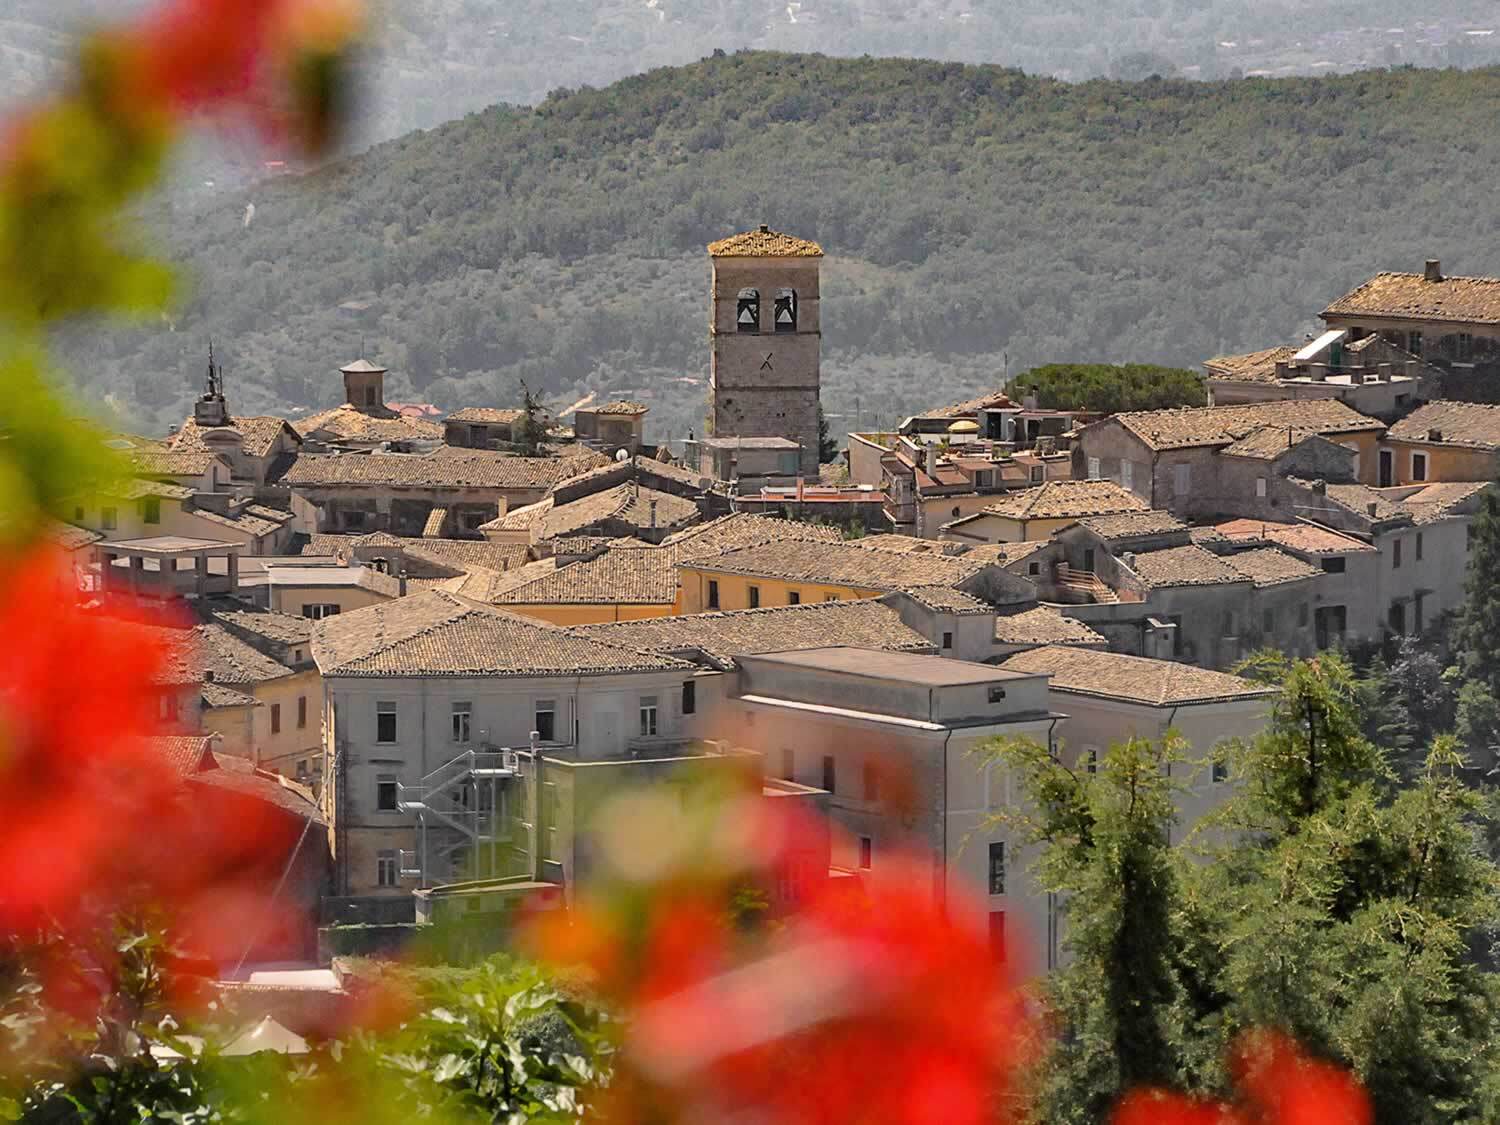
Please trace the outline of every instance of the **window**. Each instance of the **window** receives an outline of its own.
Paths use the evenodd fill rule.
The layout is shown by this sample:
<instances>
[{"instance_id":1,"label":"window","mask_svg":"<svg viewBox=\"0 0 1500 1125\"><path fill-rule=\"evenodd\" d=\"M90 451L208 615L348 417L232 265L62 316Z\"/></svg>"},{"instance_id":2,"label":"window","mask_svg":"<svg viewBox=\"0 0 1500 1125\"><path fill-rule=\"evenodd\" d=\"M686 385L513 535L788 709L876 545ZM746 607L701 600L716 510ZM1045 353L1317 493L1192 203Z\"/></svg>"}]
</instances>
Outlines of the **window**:
<instances>
[{"instance_id":1,"label":"window","mask_svg":"<svg viewBox=\"0 0 1500 1125\"><path fill-rule=\"evenodd\" d=\"M1423 334L1419 331L1411 331L1408 335L1408 350L1414 355L1420 357L1423 353Z\"/></svg>"},{"instance_id":2,"label":"window","mask_svg":"<svg viewBox=\"0 0 1500 1125\"><path fill-rule=\"evenodd\" d=\"M270 705L270 724L271 734L279 734L281 729L281 708L279 703Z\"/></svg>"},{"instance_id":3,"label":"window","mask_svg":"<svg viewBox=\"0 0 1500 1125\"><path fill-rule=\"evenodd\" d=\"M708 580L707 597L707 605L709 609L716 609L720 608L719 587L717 580Z\"/></svg>"},{"instance_id":4,"label":"window","mask_svg":"<svg viewBox=\"0 0 1500 1125\"><path fill-rule=\"evenodd\" d=\"M988 894L993 895L1004 895L1006 891L1005 883L1006 867L1005 842L990 842L988 849Z\"/></svg>"},{"instance_id":5,"label":"window","mask_svg":"<svg viewBox=\"0 0 1500 1125\"><path fill-rule=\"evenodd\" d=\"M1275 625L1274 609L1268 608L1263 611L1262 630L1264 634L1269 635L1274 633Z\"/></svg>"},{"instance_id":6,"label":"window","mask_svg":"<svg viewBox=\"0 0 1500 1125\"><path fill-rule=\"evenodd\" d=\"M1415 539L1415 559L1422 562L1424 554L1424 540L1423 533L1417 532Z\"/></svg>"},{"instance_id":7,"label":"window","mask_svg":"<svg viewBox=\"0 0 1500 1125\"><path fill-rule=\"evenodd\" d=\"M378 811L393 812L398 810L398 788L397 781L394 775L381 775L377 781L376 806Z\"/></svg>"},{"instance_id":8,"label":"window","mask_svg":"<svg viewBox=\"0 0 1500 1125\"><path fill-rule=\"evenodd\" d=\"M1231 637L1235 635L1235 618L1232 611L1224 613L1222 623L1222 635L1226 637Z\"/></svg>"},{"instance_id":9,"label":"window","mask_svg":"<svg viewBox=\"0 0 1500 1125\"><path fill-rule=\"evenodd\" d=\"M942 633L942 640L941 647L945 650L950 650L953 646L953 634L950 630Z\"/></svg>"},{"instance_id":10,"label":"window","mask_svg":"<svg viewBox=\"0 0 1500 1125\"><path fill-rule=\"evenodd\" d=\"M787 781L795 781L795 751L790 748L782 748L782 762L781 777Z\"/></svg>"},{"instance_id":11,"label":"window","mask_svg":"<svg viewBox=\"0 0 1500 1125\"><path fill-rule=\"evenodd\" d=\"M74 522L80 524L84 523L85 517L85 509L81 506L77 506L74 511Z\"/></svg>"},{"instance_id":12,"label":"window","mask_svg":"<svg viewBox=\"0 0 1500 1125\"><path fill-rule=\"evenodd\" d=\"M1133 489L1133 463L1127 459L1122 459L1120 469L1120 482L1123 487L1129 489Z\"/></svg>"},{"instance_id":13,"label":"window","mask_svg":"<svg viewBox=\"0 0 1500 1125\"><path fill-rule=\"evenodd\" d=\"M1326 557L1321 560L1321 565L1323 572L1331 574L1341 574L1345 572L1346 566L1346 560L1342 557Z\"/></svg>"},{"instance_id":14,"label":"window","mask_svg":"<svg viewBox=\"0 0 1500 1125\"><path fill-rule=\"evenodd\" d=\"M394 887L398 885L399 874L398 859L398 852L394 850L381 850L377 856L377 884L381 887Z\"/></svg>"},{"instance_id":15,"label":"window","mask_svg":"<svg viewBox=\"0 0 1500 1125\"><path fill-rule=\"evenodd\" d=\"M116 507L105 507L101 509L101 528L104 530L113 530L117 528L118 520L118 515Z\"/></svg>"},{"instance_id":16,"label":"window","mask_svg":"<svg viewBox=\"0 0 1500 1125\"><path fill-rule=\"evenodd\" d=\"M696 714L696 681L690 680L683 683L681 693L681 714L686 715Z\"/></svg>"},{"instance_id":17,"label":"window","mask_svg":"<svg viewBox=\"0 0 1500 1125\"><path fill-rule=\"evenodd\" d=\"M831 794L836 792L836 770L834 757L826 754L822 759L822 788Z\"/></svg>"},{"instance_id":18,"label":"window","mask_svg":"<svg viewBox=\"0 0 1500 1125\"><path fill-rule=\"evenodd\" d=\"M773 307L774 331L780 333L797 331L797 297L794 289L779 289Z\"/></svg>"},{"instance_id":19,"label":"window","mask_svg":"<svg viewBox=\"0 0 1500 1125\"><path fill-rule=\"evenodd\" d=\"M758 290L751 288L746 288L739 291L737 300L736 323L738 332L758 334L760 330L760 302Z\"/></svg>"},{"instance_id":20,"label":"window","mask_svg":"<svg viewBox=\"0 0 1500 1125\"><path fill-rule=\"evenodd\" d=\"M799 591L793 590L788 592L788 605L797 605L801 603L801 595Z\"/></svg>"},{"instance_id":21,"label":"window","mask_svg":"<svg viewBox=\"0 0 1500 1125\"><path fill-rule=\"evenodd\" d=\"M312 620L321 620L339 614L341 606L331 603L304 603L301 608L301 615Z\"/></svg>"},{"instance_id":22,"label":"window","mask_svg":"<svg viewBox=\"0 0 1500 1125\"><path fill-rule=\"evenodd\" d=\"M1457 336L1457 358L1460 360L1467 360L1472 355L1472 335L1468 333L1459 333Z\"/></svg>"},{"instance_id":23,"label":"window","mask_svg":"<svg viewBox=\"0 0 1500 1125\"><path fill-rule=\"evenodd\" d=\"M1346 606L1324 606L1317 609L1314 616L1317 648L1323 649L1342 641L1346 627Z\"/></svg>"},{"instance_id":24,"label":"window","mask_svg":"<svg viewBox=\"0 0 1500 1125\"><path fill-rule=\"evenodd\" d=\"M872 866L873 843L871 837L861 836L859 840L859 858L858 862L860 870L870 870Z\"/></svg>"},{"instance_id":25,"label":"window","mask_svg":"<svg viewBox=\"0 0 1500 1125\"><path fill-rule=\"evenodd\" d=\"M1388 625L1391 632L1402 636L1406 632L1405 611L1404 604L1400 602L1392 602L1388 612Z\"/></svg>"},{"instance_id":26,"label":"window","mask_svg":"<svg viewBox=\"0 0 1500 1125\"><path fill-rule=\"evenodd\" d=\"M1000 686L990 686L988 689L988 702L992 704L1004 701L1006 697L1006 693L1004 688Z\"/></svg>"},{"instance_id":27,"label":"window","mask_svg":"<svg viewBox=\"0 0 1500 1125\"><path fill-rule=\"evenodd\" d=\"M305 729L307 722L308 709L306 696L299 696L297 703L297 725L298 729Z\"/></svg>"},{"instance_id":28,"label":"window","mask_svg":"<svg viewBox=\"0 0 1500 1125\"><path fill-rule=\"evenodd\" d=\"M1213 755L1211 766L1211 779L1214 784L1221 784L1228 781L1228 764L1223 752L1219 751Z\"/></svg>"},{"instance_id":29,"label":"window","mask_svg":"<svg viewBox=\"0 0 1500 1125\"><path fill-rule=\"evenodd\" d=\"M879 766L873 759L866 759L863 764L862 775L863 797L865 801L872 802L879 800Z\"/></svg>"},{"instance_id":30,"label":"window","mask_svg":"<svg viewBox=\"0 0 1500 1125\"><path fill-rule=\"evenodd\" d=\"M1402 567L1402 540L1398 538L1392 540L1392 559L1393 569Z\"/></svg>"},{"instance_id":31,"label":"window","mask_svg":"<svg viewBox=\"0 0 1500 1125\"><path fill-rule=\"evenodd\" d=\"M839 595L836 593L825 593L823 597L823 602L831 602L839 600Z\"/></svg>"},{"instance_id":32,"label":"window","mask_svg":"<svg viewBox=\"0 0 1500 1125\"><path fill-rule=\"evenodd\" d=\"M179 716L178 700L176 695L169 693L163 693L158 698L158 715L161 720L167 722L175 722Z\"/></svg>"},{"instance_id":33,"label":"window","mask_svg":"<svg viewBox=\"0 0 1500 1125\"><path fill-rule=\"evenodd\" d=\"M658 734L658 696L642 696L639 702L639 728L641 737L650 737Z\"/></svg>"},{"instance_id":34,"label":"window","mask_svg":"<svg viewBox=\"0 0 1500 1125\"><path fill-rule=\"evenodd\" d=\"M1096 480L1100 478L1101 474L1101 466L1100 459L1096 457L1089 457L1087 460L1087 478L1091 480Z\"/></svg>"},{"instance_id":35,"label":"window","mask_svg":"<svg viewBox=\"0 0 1500 1125\"><path fill-rule=\"evenodd\" d=\"M1424 594L1419 592L1414 595L1413 604L1413 620L1414 632L1419 635L1423 633L1425 626L1425 619Z\"/></svg>"},{"instance_id":36,"label":"window","mask_svg":"<svg viewBox=\"0 0 1500 1125\"><path fill-rule=\"evenodd\" d=\"M1299 605L1298 623L1300 628L1308 626L1310 614L1308 603L1304 602Z\"/></svg>"},{"instance_id":37,"label":"window","mask_svg":"<svg viewBox=\"0 0 1500 1125\"><path fill-rule=\"evenodd\" d=\"M397 708L395 702L377 702L376 707L377 733L376 740L380 743L393 743L397 741Z\"/></svg>"},{"instance_id":38,"label":"window","mask_svg":"<svg viewBox=\"0 0 1500 1125\"><path fill-rule=\"evenodd\" d=\"M1466 551L1471 551L1473 547L1476 537L1476 531L1472 523L1466 526Z\"/></svg>"},{"instance_id":39,"label":"window","mask_svg":"<svg viewBox=\"0 0 1500 1125\"><path fill-rule=\"evenodd\" d=\"M142 501L142 519L147 524L159 524L161 520L161 500L157 497L144 497Z\"/></svg>"},{"instance_id":40,"label":"window","mask_svg":"<svg viewBox=\"0 0 1500 1125\"><path fill-rule=\"evenodd\" d=\"M455 743L467 743L471 741L471 723L472 703L466 702L452 702L451 707L451 740Z\"/></svg>"},{"instance_id":41,"label":"window","mask_svg":"<svg viewBox=\"0 0 1500 1125\"><path fill-rule=\"evenodd\" d=\"M1097 774L1098 767L1099 753L1098 749L1094 747L1088 747L1085 751L1085 770L1087 774L1092 775Z\"/></svg>"},{"instance_id":42,"label":"window","mask_svg":"<svg viewBox=\"0 0 1500 1125\"><path fill-rule=\"evenodd\" d=\"M952 518L956 519L961 516L961 507L955 506L951 511Z\"/></svg>"},{"instance_id":43,"label":"window","mask_svg":"<svg viewBox=\"0 0 1500 1125\"><path fill-rule=\"evenodd\" d=\"M536 701L534 709L534 724L533 729L536 733L539 740L545 742L554 742L556 737L556 705L555 700L545 699Z\"/></svg>"},{"instance_id":44,"label":"window","mask_svg":"<svg viewBox=\"0 0 1500 1125\"><path fill-rule=\"evenodd\" d=\"M1179 463L1174 466L1174 494L1179 499L1186 498L1190 492L1191 484L1191 465L1186 463Z\"/></svg>"},{"instance_id":45,"label":"window","mask_svg":"<svg viewBox=\"0 0 1500 1125\"><path fill-rule=\"evenodd\" d=\"M760 590L758 586L752 585L748 587L748 606L753 609L760 607Z\"/></svg>"},{"instance_id":46,"label":"window","mask_svg":"<svg viewBox=\"0 0 1500 1125\"><path fill-rule=\"evenodd\" d=\"M1425 482L1427 478L1428 458L1426 453L1412 452L1411 457L1411 478L1413 482Z\"/></svg>"},{"instance_id":47,"label":"window","mask_svg":"<svg viewBox=\"0 0 1500 1125\"><path fill-rule=\"evenodd\" d=\"M309 763L305 760L297 760L295 768L295 777L298 782L305 782L310 778Z\"/></svg>"},{"instance_id":48,"label":"window","mask_svg":"<svg viewBox=\"0 0 1500 1125\"><path fill-rule=\"evenodd\" d=\"M294 650L294 662L301 664L300 663L304 660L303 651L300 647Z\"/></svg>"},{"instance_id":49,"label":"window","mask_svg":"<svg viewBox=\"0 0 1500 1125\"><path fill-rule=\"evenodd\" d=\"M1267 494L1267 481L1265 477L1256 477L1255 488L1257 498L1265 498Z\"/></svg>"}]
</instances>

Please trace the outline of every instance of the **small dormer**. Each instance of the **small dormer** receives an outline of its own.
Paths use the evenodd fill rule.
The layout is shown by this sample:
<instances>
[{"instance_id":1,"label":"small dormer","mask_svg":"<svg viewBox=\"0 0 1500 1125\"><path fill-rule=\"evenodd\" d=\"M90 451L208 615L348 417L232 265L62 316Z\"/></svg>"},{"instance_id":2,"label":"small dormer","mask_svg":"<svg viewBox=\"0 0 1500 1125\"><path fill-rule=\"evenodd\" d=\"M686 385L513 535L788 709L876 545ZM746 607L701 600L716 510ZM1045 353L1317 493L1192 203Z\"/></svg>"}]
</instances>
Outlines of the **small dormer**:
<instances>
[{"instance_id":1,"label":"small dormer","mask_svg":"<svg viewBox=\"0 0 1500 1125\"><path fill-rule=\"evenodd\" d=\"M383 380L387 370L364 359L360 359L341 368L345 387L347 404L365 412L380 411L385 404Z\"/></svg>"}]
</instances>

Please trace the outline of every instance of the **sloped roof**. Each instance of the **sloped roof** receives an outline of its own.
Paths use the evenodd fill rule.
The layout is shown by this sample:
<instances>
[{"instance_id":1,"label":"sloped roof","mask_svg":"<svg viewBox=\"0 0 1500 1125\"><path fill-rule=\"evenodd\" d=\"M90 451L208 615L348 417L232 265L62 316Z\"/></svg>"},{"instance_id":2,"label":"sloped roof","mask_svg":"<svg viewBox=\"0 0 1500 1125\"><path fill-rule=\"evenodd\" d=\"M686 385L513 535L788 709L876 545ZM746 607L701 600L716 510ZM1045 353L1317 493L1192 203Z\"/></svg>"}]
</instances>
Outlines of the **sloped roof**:
<instances>
[{"instance_id":1,"label":"sloped roof","mask_svg":"<svg viewBox=\"0 0 1500 1125\"><path fill-rule=\"evenodd\" d=\"M388 603L338 615L318 623L313 640L314 655L324 676L407 676L474 675L532 677L685 670L693 666L684 661L609 644L434 589Z\"/></svg>"},{"instance_id":2,"label":"sloped roof","mask_svg":"<svg viewBox=\"0 0 1500 1125\"><path fill-rule=\"evenodd\" d=\"M389 370L364 358L360 358L340 368L341 373L358 374L384 374Z\"/></svg>"},{"instance_id":3,"label":"sloped roof","mask_svg":"<svg viewBox=\"0 0 1500 1125\"><path fill-rule=\"evenodd\" d=\"M1488 486L1488 481L1472 482L1439 482L1425 486L1415 493L1399 496L1361 484L1326 484L1327 498L1368 519L1378 522L1408 518L1415 524L1431 523L1452 515L1454 508L1468 500Z\"/></svg>"},{"instance_id":4,"label":"sloped roof","mask_svg":"<svg viewBox=\"0 0 1500 1125\"><path fill-rule=\"evenodd\" d=\"M1292 427L1320 434L1359 432L1384 429L1383 423L1360 414L1337 399L1305 399L1121 413L1094 425L1120 424L1154 450L1228 445L1264 426Z\"/></svg>"},{"instance_id":5,"label":"sloped roof","mask_svg":"<svg viewBox=\"0 0 1500 1125\"><path fill-rule=\"evenodd\" d=\"M206 450L180 450L155 447L136 447L131 450L129 455L136 473L147 476L200 476L207 473L216 456Z\"/></svg>"},{"instance_id":6,"label":"sloped roof","mask_svg":"<svg viewBox=\"0 0 1500 1125\"><path fill-rule=\"evenodd\" d=\"M1500 448L1500 405L1447 401L1427 402L1405 418L1391 426L1386 435L1389 439L1413 442L1453 445L1492 451Z\"/></svg>"},{"instance_id":7,"label":"sloped roof","mask_svg":"<svg viewBox=\"0 0 1500 1125\"><path fill-rule=\"evenodd\" d=\"M1322 574L1322 570L1276 547L1267 547L1221 556L1222 561L1242 575L1252 580L1257 587L1264 587L1313 578Z\"/></svg>"},{"instance_id":8,"label":"sloped roof","mask_svg":"<svg viewBox=\"0 0 1500 1125\"><path fill-rule=\"evenodd\" d=\"M901 592L929 610L960 615L981 615L995 613L994 608L981 600L955 587L938 585L923 585L905 588Z\"/></svg>"},{"instance_id":9,"label":"sloped roof","mask_svg":"<svg viewBox=\"0 0 1500 1125\"><path fill-rule=\"evenodd\" d=\"M824 252L820 245L815 242L772 230L764 224L757 229L740 233L709 243L707 249L711 257L822 257Z\"/></svg>"},{"instance_id":10,"label":"sloped roof","mask_svg":"<svg viewBox=\"0 0 1500 1125\"><path fill-rule=\"evenodd\" d=\"M838 528L747 513L734 513L706 522L675 533L664 540L662 544L676 548L679 561L715 553L734 548L779 540L838 543L844 542Z\"/></svg>"},{"instance_id":11,"label":"sloped roof","mask_svg":"<svg viewBox=\"0 0 1500 1125\"><path fill-rule=\"evenodd\" d=\"M281 645L307 644L311 638L313 621L303 617L247 605L243 603L223 601L210 601L205 606L213 621L246 631Z\"/></svg>"},{"instance_id":12,"label":"sloped roof","mask_svg":"<svg viewBox=\"0 0 1500 1125\"><path fill-rule=\"evenodd\" d=\"M1149 509L1138 511L1089 517L1079 520L1080 524L1106 541L1113 541L1183 531L1188 526L1168 511Z\"/></svg>"},{"instance_id":13,"label":"sloped roof","mask_svg":"<svg viewBox=\"0 0 1500 1125\"><path fill-rule=\"evenodd\" d=\"M1219 356L1205 361L1203 365L1210 378L1255 383L1276 383L1276 367L1278 363L1289 362L1299 349L1291 346L1278 346L1240 355Z\"/></svg>"},{"instance_id":14,"label":"sloped roof","mask_svg":"<svg viewBox=\"0 0 1500 1125\"><path fill-rule=\"evenodd\" d=\"M210 737L202 735L151 736L148 741L149 749L163 760L179 777L187 777L205 768L205 763L212 763Z\"/></svg>"},{"instance_id":15,"label":"sloped roof","mask_svg":"<svg viewBox=\"0 0 1500 1125\"><path fill-rule=\"evenodd\" d=\"M932 409L914 416L920 419L957 419L976 415L979 410L1017 405L1003 390L997 389L976 397L946 406Z\"/></svg>"},{"instance_id":16,"label":"sloped roof","mask_svg":"<svg viewBox=\"0 0 1500 1125\"><path fill-rule=\"evenodd\" d=\"M1243 678L1182 663L1074 647L1046 646L1005 658L1000 667L1016 671L1049 674L1049 690L1138 702L1163 707L1274 696L1273 690Z\"/></svg>"},{"instance_id":17,"label":"sloped roof","mask_svg":"<svg viewBox=\"0 0 1500 1125\"><path fill-rule=\"evenodd\" d=\"M1287 453L1309 438L1319 436L1313 431L1291 426L1284 427L1267 425L1259 427L1220 450L1221 455L1273 461Z\"/></svg>"},{"instance_id":18,"label":"sloped roof","mask_svg":"<svg viewBox=\"0 0 1500 1125\"><path fill-rule=\"evenodd\" d=\"M513 408L464 407L446 416L444 422L489 424L494 425L511 425L525 417L525 410Z\"/></svg>"},{"instance_id":19,"label":"sloped roof","mask_svg":"<svg viewBox=\"0 0 1500 1125\"><path fill-rule=\"evenodd\" d=\"M1229 565L1217 555L1197 545L1186 545L1136 554L1132 568L1145 585L1155 588L1233 583L1249 581L1247 576Z\"/></svg>"},{"instance_id":20,"label":"sloped roof","mask_svg":"<svg viewBox=\"0 0 1500 1125\"><path fill-rule=\"evenodd\" d=\"M1070 518L1149 510L1149 505L1133 492L1112 481L1104 480L1055 480L1009 494L999 501L985 506L981 514L997 515L1020 520Z\"/></svg>"},{"instance_id":21,"label":"sloped roof","mask_svg":"<svg viewBox=\"0 0 1500 1125\"><path fill-rule=\"evenodd\" d=\"M1365 315L1387 318L1416 319L1482 324L1500 324L1500 278L1478 277L1447 277L1439 281L1428 281L1423 273L1382 272L1334 301L1322 313L1323 318Z\"/></svg>"},{"instance_id":22,"label":"sloped roof","mask_svg":"<svg viewBox=\"0 0 1500 1125\"><path fill-rule=\"evenodd\" d=\"M644 414L649 411L649 406L643 403L627 400L617 400L578 408L576 413L589 413L609 415L635 416Z\"/></svg>"},{"instance_id":23,"label":"sloped roof","mask_svg":"<svg viewBox=\"0 0 1500 1125\"><path fill-rule=\"evenodd\" d=\"M394 486L437 488L477 487L503 489L545 489L581 470L578 462L565 458L519 456L467 449L460 454L303 454L283 477L290 487L320 486L375 487Z\"/></svg>"},{"instance_id":24,"label":"sloped roof","mask_svg":"<svg viewBox=\"0 0 1500 1125\"><path fill-rule=\"evenodd\" d=\"M440 440L443 436L443 427L437 423L391 411L370 413L345 403L295 421L294 428L302 435L327 435L337 441L361 441L374 442L424 440Z\"/></svg>"},{"instance_id":25,"label":"sloped roof","mask_svg":"<svg viewBox=\"0 0 1500 1125\"><path fill-rule=\"evenodd\" d=\"M1011 646L1023 645L1038 646L1050 645L1085 646L1106 646L1106 639L1081 621L1064 615L1052 607L1039 605L1018 613L998 615L995 622L995 640L997 644Z\"/></svg>"},{"instance_id":26,"label":"sloped roof","mask_svg":"<svg viewBox=\"0 0 1500 1125\"><path fill-rule=\"evenodd\" d=\"M641 486L635 482L628 482L563 504L556 504L542 516L538 530L540 538L547 539L578 534L609 521L622 522L643 530L653 527L663 530L684 527L700 517L698 506L692 500Z\"/></svg>"},{"instance_id":27,"label":"sloped roof","mask_svg":"<svg viewBox=\"0 0 1500 1125\"><path fill-rule=\"evenodd\" d=\"M856 542L864 548L905 553L952 555L964 554L964 549L961 544L894 533L861 536Z\"/></svg>"},{"instance_id":28,"label":"sloped roof","mask_svg":"<svg viewBox=\"0 0 1500 1125\"><path fill-rule=\"evenodd\" d=\"M209 450L202 436L213 429L233 428L241 435L241 447L247 456L265 457L270 455L279 437L286 431L296 444L302 443L297 431L286 419L272 416L230 417L227 427L200 428L190 415L170 440L170 449L175 452L204 452Z\"/></svg>"},{"instance_id":29,"label":"sloped roof","mask_svg":"<svg viewBox=\"0 0 1500 1125\"><path fill-rule=\"evenodd\" d=\"M181 642L189 647L191 653L187 657L197 668L197 680L231 686L252 686L292 674L291 669L263 653L218 624L201 624L186 632Z\"/></svg>"},{"instance_id":30,"label":"sloped roof","mask_svg":"<svg viewBox=\"0 0 1500 1125\"><path fill-rule=\"evenodd\" d=\"M677 593L675 554L670 548L609 549L593 558L558 566L526 583L515 585L488 600L497 605L542 604L631 604L674 605Z\"/></svg>"},{"instance_id":31,"label":"sloped roof","mask_svg":"<svg viewBox=\"0 0 1500 1125\"><path fill-rule=\"evenodd\" d=\"M1320 555L1333 555L1376 551L1374 546L1344 533L1315 524L1303 523L1274 523L1251 519L1237 519L1219 524L1214 530L1223 538L1240 541L1264 541L1307 554Z\"/></svg>"},{"instance_id":32,"label":"sloped roof","mask_svg":"<svg viewBox=\"0 0 1500 1125\"><path fill-rule=\"evenodd\" d=\"M727 666L736 656L822 647L833 644L898 651L933 652L932 642L903 623L895 609L877 600L849 600L724 612L718 612L576 627L573 632L596 639L661 653L701 651Z\"/></svg>"},{"instance_id":33,"label":"sloped roof","mask_svg":"<svg viewBox=\"0 0 1500 1125\"><path fill-rule=\"evenodd\" d=\"M840 543L799 540L777 540L684 560L681 565L688 568L889 591L928 585L955 585L979 573L986 564L969 560L935 555L907 554L863 548L854 543Z\"/></svg>"},{"instance_id":34,"label":"sloped roof","mask_svg":"<svg viewBox=\"0 0 1500 1125\"><path fill-rule=\"evenodd\" d=\"M1048 540L1034 540L1006 543L977 544L965 551L961 557L971 562L1007 566L1024 559L1047 546Z\"/></svg>"}]
</instances>

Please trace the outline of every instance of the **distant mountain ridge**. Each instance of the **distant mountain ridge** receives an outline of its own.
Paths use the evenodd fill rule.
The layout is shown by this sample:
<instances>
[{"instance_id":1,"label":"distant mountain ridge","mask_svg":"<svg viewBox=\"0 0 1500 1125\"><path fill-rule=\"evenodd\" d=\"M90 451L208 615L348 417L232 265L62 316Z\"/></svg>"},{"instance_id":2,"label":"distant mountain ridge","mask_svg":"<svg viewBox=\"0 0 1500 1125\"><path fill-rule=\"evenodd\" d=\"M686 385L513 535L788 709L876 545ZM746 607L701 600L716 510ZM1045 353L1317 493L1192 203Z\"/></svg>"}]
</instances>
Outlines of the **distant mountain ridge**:
<instances>
[{"instance_id":1,"label":"distant mountain ridge","mask_svg":"<svg viewBox=\"0 0 1500 1125\"><path fill-rule=\"evenodd\" d=\"M449 406L514 402L520 377L555 403L622 392L652 403L651 433L676 438L700 424L708 355L706 242L763 221L824 244L824 400L838 428L895 421L903 412L964 396L1032 363L1081 360L1196 364L1211 354L1281 343L1314 326L1317 310L1369 274L1441 257L1450 273L1500 273L1500 205L1489 185L1500 156L1500 71L1387 71L1329 79L1065 84L994 67L746 52L553 97L534 109L495 108L429 132L408 135L302 179L282 178L202 211L161 216L167 241L197 285L172 325L70 338L64 351L89 391L124 403L143 427L180 419L198 379L210 334L225 358L231 397L245 413L313 408L338 400L337 366L364 350L392 367L391 398Z\"/></svg>"}]
</instances>

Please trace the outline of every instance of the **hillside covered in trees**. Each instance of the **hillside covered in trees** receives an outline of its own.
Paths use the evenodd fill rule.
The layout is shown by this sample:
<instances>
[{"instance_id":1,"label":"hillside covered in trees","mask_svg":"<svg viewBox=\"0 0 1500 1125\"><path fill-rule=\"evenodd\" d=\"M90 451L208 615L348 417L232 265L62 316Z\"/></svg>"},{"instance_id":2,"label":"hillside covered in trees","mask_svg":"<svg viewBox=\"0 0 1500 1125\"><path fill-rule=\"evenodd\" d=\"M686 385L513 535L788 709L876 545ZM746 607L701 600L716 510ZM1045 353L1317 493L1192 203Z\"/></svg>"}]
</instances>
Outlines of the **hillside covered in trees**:
<instances>
[{"instance_id":1,"label":"hillside covered in trees","mask_svg":"<svg viewBox=\"0 0 1500 1125\"><path fill-rule=\"evenodd\" d=\"M1378 269L1412 269L1437 256L1451 274L1500 273L1500 204L1489 185L1500 156L1500 71L1392 71L1323 79L1064 84L994 67L746 52L551 97L536 108L495 108L429 132L409 135L302 179L280 178L204 210L150 215L190 282L173 323L67 340L65 353L86 389L122 405L135 425L157 427L182 417L213 336L239 411L294 410L336 400L339 364L365 350L392 367L391 397L444 405L515 400L518 377L562 405L588 392L632 392L653 402L653 433L678 438L701 418L708 358L706 241L763 221L824 244L825 403L836 431L965 395L1040 362L1132 362L1193 366L1211 354L1285 341L1310 328L1323 304Z\"/></svg>"}]
</instances>

